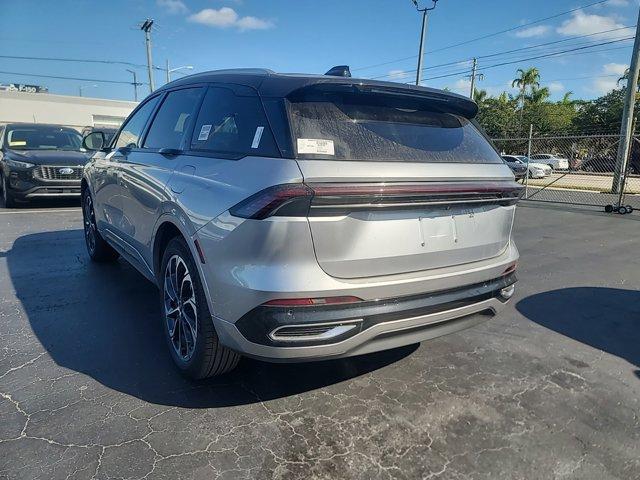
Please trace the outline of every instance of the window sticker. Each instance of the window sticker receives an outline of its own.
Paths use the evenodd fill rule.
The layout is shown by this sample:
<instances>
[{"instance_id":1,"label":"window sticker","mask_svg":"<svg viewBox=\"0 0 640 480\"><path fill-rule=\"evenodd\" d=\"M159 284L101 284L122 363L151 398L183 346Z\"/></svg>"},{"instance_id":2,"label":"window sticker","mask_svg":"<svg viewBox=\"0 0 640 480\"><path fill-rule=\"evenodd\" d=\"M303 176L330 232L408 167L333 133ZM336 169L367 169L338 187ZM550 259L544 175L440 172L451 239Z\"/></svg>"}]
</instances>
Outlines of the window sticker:
<instances>
[{"instance_id":1,"label":"window sticker","mask_svg":"<svg viewBox=\"0 0 640 480\"><path fill-rule=\"evenodd\" d=\"M257 149L259 146L262 135L264 130L264 126L258 126L256 129L251 146L252 149Z\"/></svg>"},{"instance_id":2,"label":"window sticker","mask_svg":"<svg viewBox=\"0 0 640 480\"><path fill-rule=\"evenodd\" d=\"M26 146L26 141L22 141L18 140L16 141L11 141L9 142L9 146Z\"/></svg>"},{"instance_id":3,"label":"window sticker","mask_svg":"<svg viewBox=\"0 0 640 480\"><path fill-rule=\"evenodd\" d=\"M208 139L212 126L211 124L206 124L202 126L197 140L200 141L205 141Z\"/></svg>"},{"instance_id":4,"label":"window sticker","mask_svg":"<svg viewBox=\"0 0 640 480\"><path fill-rule=\"evenodd\" d=\"M321 139L311 139L297 138L297 146L298 154L320 154L333 156L335 155L334 144L333 140Z\"/></svg>"}]
</instances>

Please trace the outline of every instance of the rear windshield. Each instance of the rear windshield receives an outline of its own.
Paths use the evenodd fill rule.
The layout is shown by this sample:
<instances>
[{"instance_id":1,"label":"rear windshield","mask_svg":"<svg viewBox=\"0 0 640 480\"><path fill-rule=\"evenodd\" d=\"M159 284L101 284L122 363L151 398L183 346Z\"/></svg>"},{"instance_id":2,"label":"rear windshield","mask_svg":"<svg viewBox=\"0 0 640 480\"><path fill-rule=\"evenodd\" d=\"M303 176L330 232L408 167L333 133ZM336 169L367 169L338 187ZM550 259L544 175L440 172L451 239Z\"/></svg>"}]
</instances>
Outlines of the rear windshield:
<instances>
[{"instance_id":1,"label":"rear windshield","mask_svg":"<svg viewBox=\"0 0 640 480\"><path fill-rule=\"evenodd\" d=\"M10 149L19 150L81 150L82 138L78 132L65 128L35 126L33 127L9 127L7 133L6 139L7 145Z\"/></svg>"},{"instance_id":2,"label":"rear windshield","mask_svg":"<svg viewBox=\"0 0 640 480\"><path fill-rule=\"evenodd\" d=\"M299 159L319 159L381 161L456 163L502 163L502 159L471 121L455 114L430 111L414 100L394 98L387 100L383 96L357 95L326 95L321 100L315 98L309 101L289 101L288 106L294 148Z\"/></svg>"}]
</instances>

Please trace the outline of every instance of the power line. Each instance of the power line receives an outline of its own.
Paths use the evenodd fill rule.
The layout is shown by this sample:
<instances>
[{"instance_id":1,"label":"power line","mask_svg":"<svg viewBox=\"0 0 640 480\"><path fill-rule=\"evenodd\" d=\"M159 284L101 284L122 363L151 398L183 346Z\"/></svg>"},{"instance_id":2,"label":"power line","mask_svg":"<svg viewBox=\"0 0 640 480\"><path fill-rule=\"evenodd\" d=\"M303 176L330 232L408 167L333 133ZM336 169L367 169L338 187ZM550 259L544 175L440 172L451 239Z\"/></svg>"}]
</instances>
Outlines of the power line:
<instances>
[{"instance_id":1,"label":"power line","mask_svg":"<svg viewBox=\"0 0 640 480\"><path fill-rule=\"evenodd\" d=\"M4 71L0 71L0 74L35 77L67 80L71 80L89 82L103 83L116 84L122 84L131 85L134 83L127 81L107 80L103 79L87 78L71 77L50 75L29 73L12 72ZM138 82L138 85L143 84L143 83Z\"/></svg>"},{"instance_id":2,"label":"power line","mask_svg":"<svg viewBox=\"0 0 640 480\"><path fill-rule=\"evenodd\" d=\"M425 52L427 53L434 53L442 51L464 45L514 31L565 15L587 8L605 3L611 0L599 0L599 1L580 6L569 10L530 22L499 31L487 34L468 40L436 49ZM411 56L380 63L352 69L354 71L358 71L378 67L416 58L416 55Z\"/></svg>"},{"instance_id":3,"label":"power line","mask_svg":"<svg viewBox=\"0 0 640 480\"><path fill-rule=\"evenodd\" d=\"M632 27L620 27L618 28L612 29L574 37L534 45L495 53L478 56L475 58L482 59L491 58L518 52L522 51L533 50L539 48L574 40L595 36L631 28ZM460 65L466 62L470 62L472 59L462 59L464 60L459 60L431 66L423 68L423 71L449 66ZM393 75L387 74L373 77L371 79L379 79L393 77ZM573 46L590 45L596 45L590 42L588 43L579 43L573 44ZM413 72L416 70L410 70L403 72L408 74Z\"/></svg>"},{"instance_id":4,"label":"power line","mask_svg":"<svg viewBox=\"0 0 640 480\"><path fill-rule=\"evenodd\" d=\"M529 57L499 63L479 68L478 71L482 71L497 67L509 65L527 61L559 56L573 52L579 51L594 47L626 41L635 37L628 37L622 39L614 40L586 46L578 47L566 50ZM431 77L426 79L424 81L468 74L468 69L447 74ZM587 52L582 53L595 53L624 48L629 48L625 46L626 47L619 47L612 49L606 49Z\"/></svg>"},{"instance_id":5,"label":"power line","mask_svg":"<svg viewBox=\"0 0 640 480\"><path fill-rule=\"evenodd\" d=\"M68 62L79 63L113 64L123 65L142 68L147 68L147 64L139 64L125 61L111 60L84 59L70 58L46 57L19 56L11 55L0 55L0 58L10 59L25 60L48 61ZM164 70L163 68L156 66L152 66L156 70Z\"/></svg>"}]
</instances>

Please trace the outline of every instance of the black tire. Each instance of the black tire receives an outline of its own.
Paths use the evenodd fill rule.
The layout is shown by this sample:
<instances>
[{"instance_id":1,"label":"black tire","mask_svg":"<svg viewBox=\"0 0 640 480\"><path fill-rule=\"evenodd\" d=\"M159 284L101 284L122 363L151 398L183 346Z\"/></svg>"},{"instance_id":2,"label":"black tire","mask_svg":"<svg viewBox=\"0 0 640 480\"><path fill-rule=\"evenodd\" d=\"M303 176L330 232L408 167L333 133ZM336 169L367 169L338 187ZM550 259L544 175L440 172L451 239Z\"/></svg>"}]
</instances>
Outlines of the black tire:
<instances>
[{"instance_id":1,"label":"black tire","mask_svg":"<svg viewBox=\"0 0 640 480\"><path fill-rule=\"evenodd\" d=\"M112 262L116 261L119 257L119 253L112 248L102 237L97 228L92 197L85 188L82 192L82 204L83 220L85 241L88 253L91 260L99 263Z\"/></svg>"},{"instance_id":2,"label":"black tire","mask_svg":"<svg viewBox=\"0 0 640 480\"><path fill-rule=\"evenodd\" d=\"M605 212L607 213L611 213L615 210L614 209L613 205L606 205L605 208Z\"/></svg>"},{"instance_id":3,"label":"black tire","mask_svg":"<svg viewBox=\"0 0 640 480\"><path fill-rule=\"evenodd\" d=\"M2 193L4 206L6 208L16 208L16 202L14 197L10 191L7 185L4 175L0 175Z\"/></svg>"},{"instance_id":4,"label":"black tire","mask_svg":"<svg viewBox=\"0 0 640 480\"><path fill-rule=\"evenodd\" d=\"M198 380L224 374L234 369L241 358L239 354L221 344L213 323L197 268L187 244L182 237L174 237L168 244L163 254L159 276L161 315L163 332L173 361L182 374L191 379ZM174 265L176 271L175 284L181 284L179 289L172 289ZM197 332L193 341L192 331ZM171 315L168 311L176 312Z\"/></svg>"}]
</instances>

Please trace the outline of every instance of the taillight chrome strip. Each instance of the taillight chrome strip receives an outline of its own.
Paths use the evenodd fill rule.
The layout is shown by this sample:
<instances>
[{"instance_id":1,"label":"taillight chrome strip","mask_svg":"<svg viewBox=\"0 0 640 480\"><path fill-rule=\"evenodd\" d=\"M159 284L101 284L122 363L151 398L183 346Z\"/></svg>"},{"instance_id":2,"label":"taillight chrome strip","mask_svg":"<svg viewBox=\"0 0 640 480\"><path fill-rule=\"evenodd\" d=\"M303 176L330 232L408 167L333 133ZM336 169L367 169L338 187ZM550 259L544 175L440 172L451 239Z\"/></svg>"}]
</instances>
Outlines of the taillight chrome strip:
<instances>
[{"instance_id":1,"label":"taillight chrome strip","mask_svg":"<svg viewBox=\"0 0 640 480\"><path fill-rule=\"evenodd\" d=\"M517 199L513 198L507 198L503 199L495 198L477 199L455 200L442 200L434 201L430 200L411 202L368 203L324 205L311 205L311 209L342 209L346 208L351 209L368 209L416 207L426 206L449 205L474 204L510 204L515 203Z\"/></svg>"},{"instance_id":2,"label":"taillight chrome strip","mask_svg":"<svg viewBox=\"0 0 640 480\"><path fill-rule=\"evenodd\" d=\"M347 211L355 209L410 208L458 204L488 204L511 205L516 203L521 197L524 187L512 181L459 181L455 182L394 183L300 183L277 185L264 189L230 208L230 213L234 216L259 220L275 215L290 216L305 216L311 213L316 214L322 210L334 213L340 210Z\"/></svg>"}]
</instances>

